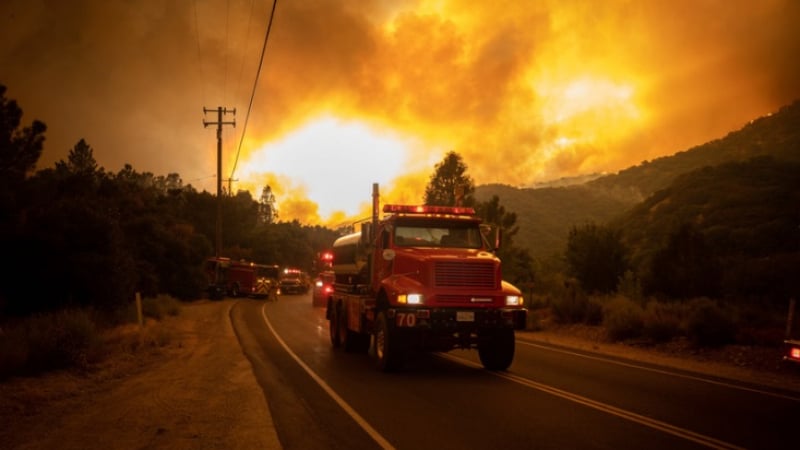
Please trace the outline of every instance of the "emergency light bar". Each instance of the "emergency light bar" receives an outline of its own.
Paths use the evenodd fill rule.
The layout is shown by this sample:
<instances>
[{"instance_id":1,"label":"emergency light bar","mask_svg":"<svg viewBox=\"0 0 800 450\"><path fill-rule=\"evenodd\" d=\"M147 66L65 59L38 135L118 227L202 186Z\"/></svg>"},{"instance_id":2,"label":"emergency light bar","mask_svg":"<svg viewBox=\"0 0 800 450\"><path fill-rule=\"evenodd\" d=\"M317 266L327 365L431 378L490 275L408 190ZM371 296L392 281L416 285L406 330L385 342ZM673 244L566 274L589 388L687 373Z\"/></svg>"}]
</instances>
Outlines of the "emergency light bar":
<instances>
[{"instance_id":1,"label":"emergency light bar","mask_svg":"<svg viewBox=\"0 0 800 450\"><path fill-rule=\"evenodd\" d=\"M420 214L441 214L464 215L475 215L475 210L471 207L456 207L442 206L420 205L400 205L386 204L383 209L383 213L397 213Z\"/></svg>"}]
</instances>

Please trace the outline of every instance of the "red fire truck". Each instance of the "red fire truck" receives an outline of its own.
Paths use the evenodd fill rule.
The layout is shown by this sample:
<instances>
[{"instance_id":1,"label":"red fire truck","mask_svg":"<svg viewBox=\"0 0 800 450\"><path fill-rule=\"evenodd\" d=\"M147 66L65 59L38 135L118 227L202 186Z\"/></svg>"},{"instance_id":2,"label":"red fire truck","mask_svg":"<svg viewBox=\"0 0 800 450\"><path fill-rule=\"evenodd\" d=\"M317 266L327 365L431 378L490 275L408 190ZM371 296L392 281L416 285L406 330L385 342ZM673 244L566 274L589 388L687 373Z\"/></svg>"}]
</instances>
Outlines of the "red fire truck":
<instances>
[{"instance_id":1,"label":"red fire truck","mask_svg":"<svg viewBox=\"0 0 800 450\"><path fill-rule=\"evenodd\" d=\"M373 185L373 221L361 224L361 231L337 239L333 248L334 291L328 302L326 313L332 346L349 351L367 351L373 344L378 370L387 371L401 369L409 351L443 351L476 348L483 366L490 370L506 370L512 362L515 350L515 330L525 328L526 312L520 290L502 280L501 263L494 253L499 243L499 232L491 245L488 239L489 227L483 226L472 208L458 207L387 205L383 207L384 217L378 220L378 186Z\"/></svg>"},{"instance_id":2,"label":"red fire truck","mask_svg":"<svg viewBox=\"0 0 800 450\"><path fill-rule=\"evenodd\" d=\"M277 285L280 271L278 265L267 265L244 261L237 261L222 257L211 257L206 260L205 270L208 280L208 291L211 298L222 298L226 295L233 297L247 296L267 298L272 300L276 299Z\"/></svg>"}]
</instances>

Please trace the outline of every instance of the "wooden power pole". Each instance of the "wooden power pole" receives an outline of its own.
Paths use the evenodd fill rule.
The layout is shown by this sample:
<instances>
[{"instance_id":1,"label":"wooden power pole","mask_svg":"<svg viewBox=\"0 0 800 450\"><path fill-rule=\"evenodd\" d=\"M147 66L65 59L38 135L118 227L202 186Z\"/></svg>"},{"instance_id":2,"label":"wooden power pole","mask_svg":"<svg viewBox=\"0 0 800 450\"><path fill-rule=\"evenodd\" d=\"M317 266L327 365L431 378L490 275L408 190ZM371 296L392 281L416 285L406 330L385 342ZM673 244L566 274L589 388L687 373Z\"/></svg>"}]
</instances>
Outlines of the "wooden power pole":
<instances>
[{"instance_id":1,"label":"wooden power pole","mask_svg":"<svg viewBox=\"0 0 800 450\"><path fill-rule=\"evenodd\" d=\"M217 114L217 122L212 122L203 120L204 127L211 125L217 125L217 208L215 246L215 256L220 258L222 251L222 125L231 125L235 127L235 120L227 122L223 122L223 115L230 113L235 116L236 109L229 110L220 106L216 108ZM203 107L204 115L215 110Z\"/></svg>"}]
</instances>

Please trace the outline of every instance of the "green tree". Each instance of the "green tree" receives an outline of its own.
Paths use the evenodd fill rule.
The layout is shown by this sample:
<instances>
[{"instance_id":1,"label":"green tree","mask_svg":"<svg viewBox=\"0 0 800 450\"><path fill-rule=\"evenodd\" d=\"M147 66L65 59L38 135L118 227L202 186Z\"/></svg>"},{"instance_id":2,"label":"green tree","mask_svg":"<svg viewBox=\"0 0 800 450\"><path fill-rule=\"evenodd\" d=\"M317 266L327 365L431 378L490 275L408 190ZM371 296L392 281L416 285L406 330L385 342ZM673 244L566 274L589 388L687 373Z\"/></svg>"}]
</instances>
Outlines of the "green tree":
<instances>
[{"instance_id":1,"label":"green tree","mask_svg":"<svg viewBox=\"0 0 800 450\"><path fill-rule=\"evenodd\" d=\"M475 202L474 195L474 184L472 179L466 174L467 168L460 155L455 152L451 151L445 157L442 161L435 166L435 171L431 176L425 191L424 203L428 205L451 206L455 206L457 202L456 191L460 190L462 200L461 206L472 206Z\"/></svg>"},{"instance_id":2,"label":"green tree","mask_svg":"<svg viewBox=\"0 0 800 450\"><path fill-rule=\"evenodd\" d=\"M629 268L628 251L622 242L620 232L608 227L599 226L590 222L581 227L573 226L569 233L566 251L566 260L569 274L578 280L582 289L588 292L608 293L615 290L620 279Z\"/></svg>"}]
</instances>

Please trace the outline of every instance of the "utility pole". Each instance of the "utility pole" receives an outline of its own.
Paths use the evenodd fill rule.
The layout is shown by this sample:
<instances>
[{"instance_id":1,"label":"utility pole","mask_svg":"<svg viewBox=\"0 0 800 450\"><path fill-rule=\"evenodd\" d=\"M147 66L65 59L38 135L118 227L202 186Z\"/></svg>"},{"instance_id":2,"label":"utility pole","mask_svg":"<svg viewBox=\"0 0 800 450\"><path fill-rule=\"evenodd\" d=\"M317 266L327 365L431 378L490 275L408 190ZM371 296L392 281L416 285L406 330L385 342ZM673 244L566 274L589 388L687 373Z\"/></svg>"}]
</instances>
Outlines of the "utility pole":
<instances>
[{"instance_id":1,"label":"utility pole","mask_svg":"<svg viewBox=\"0 0 800 450\"><path fill-rule=\"evenodd\" d=\"M216 228L215 251L215 256L220 258L222 250L222 125L231 125L235 127L235 121L223 122L223 115L230 113L235 116L236 109L229 110L220 106L216 109L218 118L216 122L203 121L204 128L210 125L217 125L217 209ZM204 115L215 110L203 107Z\"/></svg>"},{"instance_id":2,"label":"utility pole","mask_svg":"<svg viewBox=\"0 0 800 450\"><path fill-rule=\"evenodd\" d=\"M232 191L232 183L235 182L240 181L237 179L230 178L223 181L226 181L228 186L227 188L228 192L228 196L232 196L231 197L234 195Z\"/></svg>"}]
</instances>

